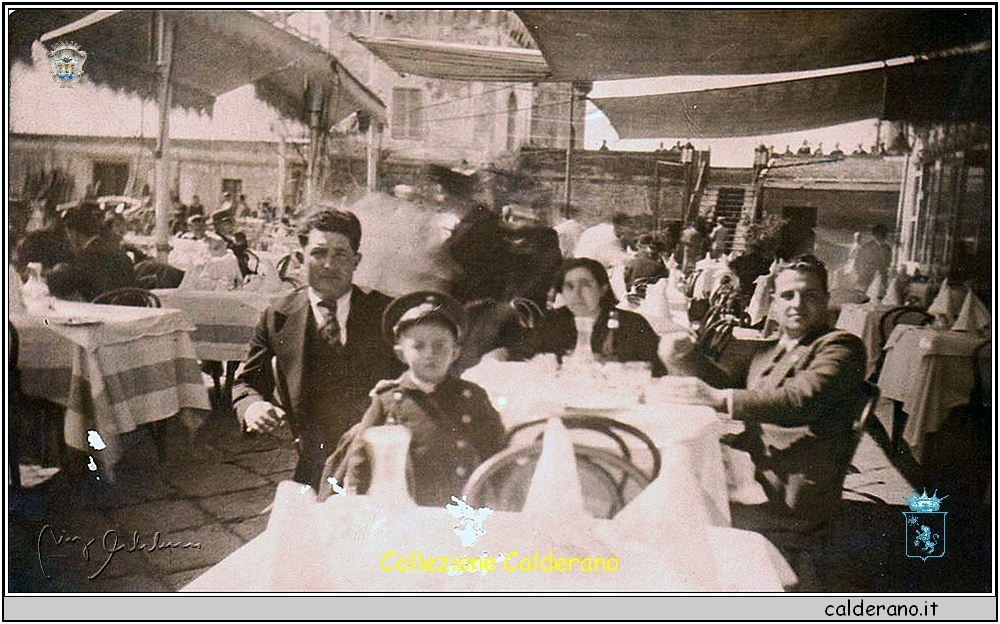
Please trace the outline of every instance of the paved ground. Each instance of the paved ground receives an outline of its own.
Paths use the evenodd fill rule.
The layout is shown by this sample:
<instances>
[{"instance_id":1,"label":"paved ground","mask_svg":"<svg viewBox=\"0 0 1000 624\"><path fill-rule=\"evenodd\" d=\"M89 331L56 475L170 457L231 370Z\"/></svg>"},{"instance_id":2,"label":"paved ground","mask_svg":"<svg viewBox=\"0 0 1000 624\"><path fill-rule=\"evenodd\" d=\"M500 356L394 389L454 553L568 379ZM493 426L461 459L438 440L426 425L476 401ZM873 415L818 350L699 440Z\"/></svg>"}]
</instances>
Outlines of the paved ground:
<instances>
[{"instance_id":1,"label":"paved ground","mask_svg":"<svg viewBox=\"0 0 1000 624\"><path fill-rule=\"evenodd\" d=\"M152 441L141 432L130 436L116 485L96 481L94 477L73 483L63 472L35 488L8 498L8 587L11 592L172 592L180 588L264 530L276 484L291 475L295 454L290 442L267 436L252 438L240 435L234 418L214 414L193 437L178 423L170 422L166 462L158 462ZM835 524L829 546L814 555L821 589L839 592L873 592L990 591L991 531L989 509L948 506L947 557L925 561L904 556L903 494L909 496L911 487L872 437L866 434L853 461L855 469L847 478L843 511ZM200 548L141 549L137 546L152 544L158 530L158 543L199 544Z\"/></svg>"}]
</instances>

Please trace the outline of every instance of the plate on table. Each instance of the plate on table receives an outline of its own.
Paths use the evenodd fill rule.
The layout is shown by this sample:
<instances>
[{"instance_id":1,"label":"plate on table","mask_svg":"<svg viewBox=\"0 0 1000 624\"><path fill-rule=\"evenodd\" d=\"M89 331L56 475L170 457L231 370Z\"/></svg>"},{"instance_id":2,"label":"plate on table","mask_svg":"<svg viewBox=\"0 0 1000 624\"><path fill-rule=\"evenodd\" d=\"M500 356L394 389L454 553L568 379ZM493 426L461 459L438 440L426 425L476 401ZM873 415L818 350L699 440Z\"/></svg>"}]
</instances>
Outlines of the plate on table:
<instances>
[{"instance_id":1,"label":"plate on table","mask_svg":"<svg viewBox=\"0 0 1000 624\"><path fill-rule=\"evenodd\" d=\"M104 322L99 319L91 317L55 317L57 318L47 317L46 322L54 324L68 326L89 326L102 324Z\"/></svg>"},{"instance_id":2,"label":"plate on table","mask_svg":"<svg viewBox=\"0 0 1000 624\"><path fill-rule=\"evenodd\" d=\"M599 416L612 417L635 408L626 407L620 404L614 405L609 404L607 407L593 406L576 406L566 405L564 411L566 415L591 416Z\"/></svg>"}]
</instances>

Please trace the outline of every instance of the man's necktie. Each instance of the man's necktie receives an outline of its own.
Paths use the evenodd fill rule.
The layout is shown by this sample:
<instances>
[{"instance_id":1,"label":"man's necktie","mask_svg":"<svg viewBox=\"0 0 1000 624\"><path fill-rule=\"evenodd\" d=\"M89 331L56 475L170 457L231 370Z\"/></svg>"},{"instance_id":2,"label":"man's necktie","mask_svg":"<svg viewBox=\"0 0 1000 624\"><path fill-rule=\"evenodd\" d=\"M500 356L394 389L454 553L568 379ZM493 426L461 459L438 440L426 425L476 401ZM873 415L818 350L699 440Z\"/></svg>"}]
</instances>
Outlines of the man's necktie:
<instances>
[{"instance_id":1,"label":"man's necktie","mask_svg":"<svg viewBox=\"0 0 1000 624\"><path fill-rule=\"evenodd\" d=\"M341 338L341 330L337 318L337 314L336 301L320 301L318 305L327 311L326 321L319 329L320 334L333 348L338 349L342 347Z\"/></svg>"}]
</instances>

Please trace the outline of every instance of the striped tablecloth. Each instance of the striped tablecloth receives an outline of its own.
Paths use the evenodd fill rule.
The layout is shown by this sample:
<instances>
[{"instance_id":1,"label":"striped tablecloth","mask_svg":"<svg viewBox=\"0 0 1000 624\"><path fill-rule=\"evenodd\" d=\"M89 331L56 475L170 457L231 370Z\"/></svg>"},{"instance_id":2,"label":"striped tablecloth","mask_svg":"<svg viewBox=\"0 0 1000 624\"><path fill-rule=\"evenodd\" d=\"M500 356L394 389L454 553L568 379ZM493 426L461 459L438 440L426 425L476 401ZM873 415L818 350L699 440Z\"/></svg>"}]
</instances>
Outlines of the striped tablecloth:
<instances>
[{"instance_id":1,"label":"striped tablecloth","mask_svg":"<svg viewBox=\"0 0 1000 624\"><path fill-rule=\"evenodd\" d=\"M104 460L113 466L117 458L116 437L142 425L193 410L209 410L209 401L189 333L193 328L176 310L100 305L55 300L49 313L42 315L16 314L11 317L20 338L19 366L25 391L66 405L65 440L73 449L90 450L87 433L95 429L109 448Z\"/></svg>"},{"instance_id":2,"label":"striped tablecloth","mask_svg":"<svg viewBox=\"0 0 1000 624\"><path fill-rule=\"evenodd\" d=\"M287 292L275 293L263 293L248 291L209 291L174 289L153 290L159 298L163 307L180 310L184 319L194 327L191 336L197 357L202 360L228 361L243 360L246 356L249 342L261 313L275 299L285 296Z\"/></svg>"}]
</instances>

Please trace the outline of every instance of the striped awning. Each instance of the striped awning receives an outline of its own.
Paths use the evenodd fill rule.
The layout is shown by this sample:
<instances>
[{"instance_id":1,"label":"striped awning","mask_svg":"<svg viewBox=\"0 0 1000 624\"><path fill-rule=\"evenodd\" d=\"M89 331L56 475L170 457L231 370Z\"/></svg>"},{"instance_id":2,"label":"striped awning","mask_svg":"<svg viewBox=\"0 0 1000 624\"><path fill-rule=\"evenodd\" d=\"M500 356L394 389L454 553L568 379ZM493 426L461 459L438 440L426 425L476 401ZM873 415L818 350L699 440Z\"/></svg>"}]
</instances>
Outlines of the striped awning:
<instances>
[{"instance_id":1,"label":"striped awning","mask_svg":"<svg viewBox=\"0 0 1000 624\"><path fill-rule=\"evenodd\" d=\"M324 98L324 113L331 124L360 109L382 124L386 119L385 106L377 96L357 80L328 52L285 31L248 11L232 10L172 10L165 13L174 26L174 40L171 79L173 105L210 111L217 96L247 84L254 84L258 96L289 118L308 124L310 115L305 93L318 87ZM157 99L156 43L159 36L156 10L114 10L98 11L56 26L44 10L18 10L10 16L9 22L18 22L19 40L40 39L46 46L65 40L72 40L88 53L85 69L86 80L150 99ZM49 30L33 32L42 25Z\"/></svg>"},{"instance_id":2,"label":"striped awning","mask_svg":"<svg viewBox=\"0 0 1000 624\"><path fill-rule=\"evenodd\" d=\"M452 80L495 82L529 82L547 79L551 74L548 65L539 50L509 47L498 47L458 44L416 39L372 37L351 33L351 37L360 43L397 72L413 75Z\"/></svg>"}]
</instances>

